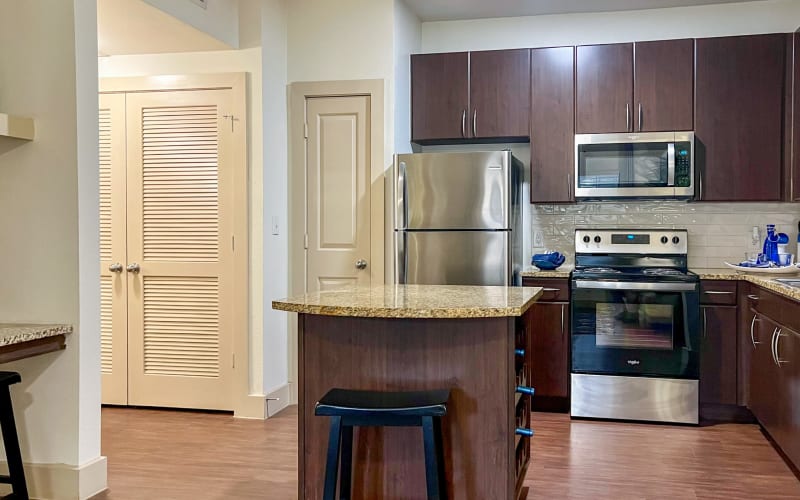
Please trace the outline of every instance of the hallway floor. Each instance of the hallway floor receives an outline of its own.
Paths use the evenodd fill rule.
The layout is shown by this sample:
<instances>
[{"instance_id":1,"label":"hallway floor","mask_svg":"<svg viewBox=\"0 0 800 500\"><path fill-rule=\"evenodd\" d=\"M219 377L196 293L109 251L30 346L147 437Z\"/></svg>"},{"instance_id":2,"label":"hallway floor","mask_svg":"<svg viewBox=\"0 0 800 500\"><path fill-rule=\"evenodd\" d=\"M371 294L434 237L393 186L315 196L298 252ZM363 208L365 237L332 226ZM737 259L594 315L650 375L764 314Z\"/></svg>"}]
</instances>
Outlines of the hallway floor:
<instances>
[{"instance_id":1,"label":"hallway floor","mask_svg":"<svg viewBox=\"0 0 800 500\"><path fill-rule=\"evenodd\" d=\"M725 424L700 428L605 422L571 421L567 415L536 413L534 419L533 461L525 484L530 487L529 499L644 499L720 499L733 500L800 499L800 483L755 425ZM102 453L108 457L109 490L93 500L296 499L296 406L267 421L236 420L225 414L114 408L104 408Z\"/></svg>"}]
</instances>

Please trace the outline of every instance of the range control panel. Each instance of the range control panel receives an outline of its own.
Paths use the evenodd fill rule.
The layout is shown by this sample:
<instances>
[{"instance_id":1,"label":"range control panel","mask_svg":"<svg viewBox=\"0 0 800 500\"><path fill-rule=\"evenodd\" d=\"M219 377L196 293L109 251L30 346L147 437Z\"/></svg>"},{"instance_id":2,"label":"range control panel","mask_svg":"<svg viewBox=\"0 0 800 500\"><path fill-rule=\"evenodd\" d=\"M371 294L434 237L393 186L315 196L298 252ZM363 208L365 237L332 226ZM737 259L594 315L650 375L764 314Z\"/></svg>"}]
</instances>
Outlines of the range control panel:
<instances>
[{"instance_id":1,"label":"range control panel","mask_svg":"<svg viewBox=\"0 0 800 500\"><path fill-rule=\"evenodd\" d=\"M575 236L575 253L622 254L655 254L686 255L688 251L688 231L678 229L648 230L637 229L576 229Z\"/></svg>"}]
</instances>

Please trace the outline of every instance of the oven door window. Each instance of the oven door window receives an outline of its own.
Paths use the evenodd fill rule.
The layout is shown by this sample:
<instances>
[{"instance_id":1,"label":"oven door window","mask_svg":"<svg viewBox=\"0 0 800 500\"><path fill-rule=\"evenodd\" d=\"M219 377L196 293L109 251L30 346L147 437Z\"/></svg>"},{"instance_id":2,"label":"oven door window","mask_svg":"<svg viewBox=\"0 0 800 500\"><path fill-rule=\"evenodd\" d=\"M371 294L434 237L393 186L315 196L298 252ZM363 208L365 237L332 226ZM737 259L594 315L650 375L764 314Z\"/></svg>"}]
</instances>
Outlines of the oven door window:
<instances>
[{"instance_id":1,"label":"oven door window","mask_svg":"<svg viewBox=\"0 0 800 500\"><path fill-rule=\"evenodd\" d=\"M582 188L648 187L664 187L668 185L668 151L666 143L651 143L589 144L579 145L578 156L578 185Z\"/></svg>"},{"instance_id":2,"label":"oven door window","mask_svg":"<svg viewBox=\"0 0 800 500\"><path fill-rule=\"evenodd\" d=\"M628 374L685 378L697 377L698 365L698 323L699 306L696 292L682 292L574 289L572 304L572 333L573 373Z\"/></svg>"}]
</instances>

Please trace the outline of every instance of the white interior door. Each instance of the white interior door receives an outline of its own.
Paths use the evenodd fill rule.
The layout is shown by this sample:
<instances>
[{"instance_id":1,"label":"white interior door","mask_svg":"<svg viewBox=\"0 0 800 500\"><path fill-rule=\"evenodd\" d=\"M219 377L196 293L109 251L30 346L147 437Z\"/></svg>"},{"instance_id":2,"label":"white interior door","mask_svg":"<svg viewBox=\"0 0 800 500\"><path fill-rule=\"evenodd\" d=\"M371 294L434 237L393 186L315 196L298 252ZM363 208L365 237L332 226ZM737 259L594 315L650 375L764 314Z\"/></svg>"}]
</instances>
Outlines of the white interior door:
<instances>
[{"instance_id":1,"label":"white interior door","mask_svg":"<svg viewBox=\"0 0 800 500\"><path fill-rule=\"evenodd\" d=\"M233 168L235 135L244 133L243 120L235 126L223 116L231 114L232 90L208 90L128 93L126 110L128 135L127 157L128 309L128 344L129 404L136 405L230 410L233 404L231 383L233 362L232 339L233 289Z\"/></svg>"},{"instance_id":2,"label":"white interior door","mask_svg":"<svg viewBox=\"0 0 800 500\"><path fill-rule=\"evenodd\" d=\"M312 291L356 284L369 286L371 273L370 259L370 149L370 96L347 96L343 97L315 97L306 99L307 156L307 290Z\"/></svg>"},{"instance_id":3,"label":"white interior door","mask_svg":"<svg viewBox=\"0 0 800 500\"><path fill-rule=\"evenodd\" d=\"M126 153L125 94L100 94L99 102L99 198L101 301L101 369L102 403L107 404L127 405L127 368L127 274L123 271L127 261L125 208L126 192Z\"/></svg>"}]
</instances>

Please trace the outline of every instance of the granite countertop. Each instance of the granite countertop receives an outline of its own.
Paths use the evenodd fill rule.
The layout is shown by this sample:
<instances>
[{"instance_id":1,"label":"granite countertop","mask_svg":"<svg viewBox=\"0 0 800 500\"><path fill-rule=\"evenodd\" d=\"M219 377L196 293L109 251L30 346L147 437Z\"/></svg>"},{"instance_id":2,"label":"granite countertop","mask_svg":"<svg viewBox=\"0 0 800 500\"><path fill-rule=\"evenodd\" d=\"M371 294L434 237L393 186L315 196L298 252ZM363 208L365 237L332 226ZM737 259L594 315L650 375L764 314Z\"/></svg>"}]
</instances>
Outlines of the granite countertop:
<instances>
[{"instance_id":1,"label":"granite countertop","mask_svg":"<svg viewBox=\"0 0 800 500\"><path fill-rule=\"evenodd\" d=\"M386 318L480 318L521 316L536 300L543 293L540 287L468 286L422 285L382 285L371 287L353 287L309 293L295 297L273 301L272 309L308 314L336 316Z\"/></svg>"},{"instance_id":2,"label":"granite countertop","mask_svg":"<svg viewBox=\"0 0 800 500\"><path fill-rule=\"evenodd\" d=\"M555 270L541 270L533 266L528 266L519 274L523 277L532 278L569 278L570 274L573 269L573 266L562 266Z\"/></svg>"},{"instance_id":3,"label":"granite countertop","mask_svg":"<svg viewBox=\"0 0 800 500\"><path fill-rule=\"evenodd\" d=\"M57 336L64 334L71 334L73 331L73 327L69 325L57 324L26 324L0 323L0 347L7 346L44 338Z\"/></svg>"},{"instance_id":4,"label":"granite countertop","mask_svg":"<svg viewBox=\"0 0 800 500\"><path fill-rule=\"evenodd\" d=\"M778 275L774 275L740 272L733 269L724 268L722 269L689 269L694 273L698 274L701 279L710 280L730 280L747 281L784 296L795 300L800 301L800 289L782 284L774 280L777 278L800 278L799 274Z\"/></svg>"}]
</instances>

